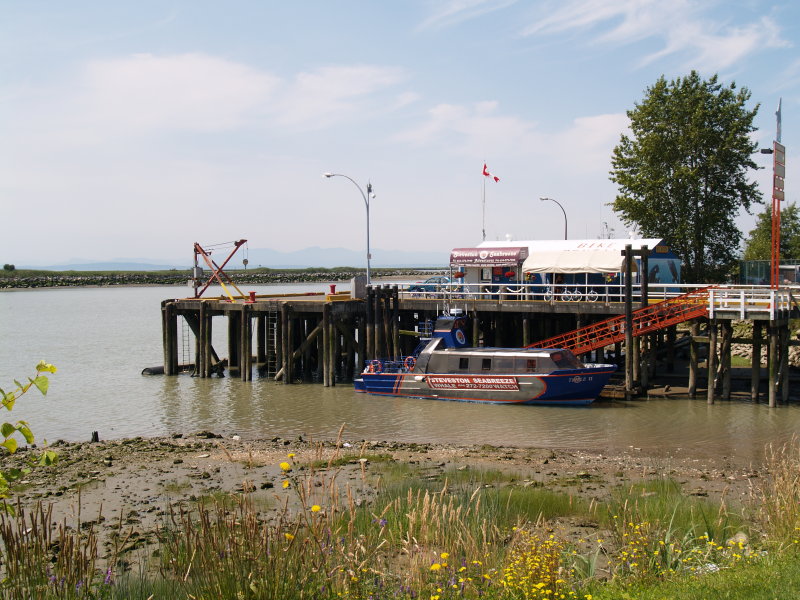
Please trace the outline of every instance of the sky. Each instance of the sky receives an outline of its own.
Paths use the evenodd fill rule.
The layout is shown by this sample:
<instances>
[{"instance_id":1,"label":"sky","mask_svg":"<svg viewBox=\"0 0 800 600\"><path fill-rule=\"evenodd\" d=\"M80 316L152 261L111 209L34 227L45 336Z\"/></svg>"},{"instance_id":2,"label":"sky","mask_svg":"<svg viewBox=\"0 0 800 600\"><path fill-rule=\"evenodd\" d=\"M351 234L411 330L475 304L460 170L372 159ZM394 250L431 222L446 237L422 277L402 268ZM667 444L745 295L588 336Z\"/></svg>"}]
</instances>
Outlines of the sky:
<instances>
[{"instance_id":1,"label":"sky","mask_svg":"<svg viewBox=\"0 0 800 600\"><path fill-rule=\"evenodd\" d=\"M800 3L795 0L541 0L269 1L139 0L135 2L0 0L0 262L21 265L50 265L79 260L192 260L194 241L206 245L247 238L249 247L292 251L310 247L364 249L366 244L365 186L371 182L370 233L372 249L441 251L444 258L453 247L471 247L485 240L562 238L565 218L551 197L564 206L570 239L629 236L609 206L618 191L609 178L611 152L628 126L627 114L661 75L671 80L696 71L751 90L750 108L760 103L755 137L760 147L769 148L776 136L775 110L782 98L782 143L787 147L786 202L800 201L800 51ZM772 156L757 155L764 169L752 174L768 201L771 195ZM742 213L736 220L745 235L754 226L755 217ZM500 182L482 176L484 162ZM325 171L349 176L326 178Z\"/></svg>"}]
</instances>

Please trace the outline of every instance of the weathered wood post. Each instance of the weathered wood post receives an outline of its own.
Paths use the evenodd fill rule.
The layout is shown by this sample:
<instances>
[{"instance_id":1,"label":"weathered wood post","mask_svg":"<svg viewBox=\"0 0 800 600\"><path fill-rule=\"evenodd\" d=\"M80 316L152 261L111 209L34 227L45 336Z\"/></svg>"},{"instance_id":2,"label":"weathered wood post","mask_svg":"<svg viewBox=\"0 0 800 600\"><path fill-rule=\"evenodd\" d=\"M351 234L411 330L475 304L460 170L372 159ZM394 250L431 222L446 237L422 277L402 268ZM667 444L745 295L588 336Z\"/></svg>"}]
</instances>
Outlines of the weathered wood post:
<instances>
[{"instance_id":1,"label":"weathered wood post","mask_svg":"<svg viewBox=\"0 0 800 600\"><path fill-rule=\"evenodd\" d=\"M359 374L366 364L366 332L368 328L366 325L366 317L362 315L357 317L357 328L358 344L357 348L358 356L354 369L354 374Z\"/></svg>"},{"instance_id":2,"label":"weathered wood post","mask_svg":"<svg viewBox=\"0 0 800 600\"><path fill-rule=\"evenodd\" d=\"M688 394L691 398L696 398L697 384L699 377L699 360L698 343L697 338L699 334L699 320L693 319L690 323L689 356L689 361Z\"/></svg>"},{"instance_id":3,"label":"weathered wood post","mask_svg":"<svg viewBox=\"0 0 800 600\"><path fill-rule=\"evenodd\" d=\"M290 307L288 303L283 303L281 307L281 366L282 380L284 384L292 384L290 374L291 354L289 336L290 338Z\"/></svg>"},{"instance_id":4,"label":"weathered wood post","mask_svg":"<svg viewBox=\"0 0 800 600\"><path fill-rule=\"evenodd\" d=\"M639 351L638 362L639 366L639 379L641 387L645 391L649 389L651 352L652 351L651 334L646 334L637 338L640 342L638 349ZM639 251L640 261L639 277L640 281L640 308L646 308L649 304L649 270L648 261L649 253L647 245L643 245Z\"/></svg>"},{"instance_id":5,"label":"weathered wood post","mask_svg":"<svg viewBox=\"0 0 800 600\"><path fill-rule=\"evenodd\" d=\"M666 365L668 373L673 373L675 369L675 349L677 334L677 327L674 325L670 325L667 329L667 336L666 340L667 350L667 354Z\"/></svg>"},{"instance_id":6,"label":"weathered wood post","mask_svg":"<svg viewBox=\"0 0 800 600\"><path fill-rule=\"evenodd\" d=\"M366 355L362 357L362 367L366 360L375 358L375 349L374 336L375 334L373 321L374 303L374 291L371 285L366 287L364 327L365 333L365 349Z\"/></svg>"},{"instance_id":7,"label":"weathered wood post","mask_svg":"<svg viewBox=\"0 0 800 600\"><path fill-rule=\"evenodd\" d=\"M333 315L333 306L330 307L331 312L329 318L329 325L328 344L326 351L329 375L329 384L332 388L336 384L337 362L338 358L337 354L338 348L338 335L335 324L335 319Z\"/></svg>"},{"instance_id":8,"label":"weathered wood post","mask_svg":"<svg viewBox=\"0 0 800 600\"><path fill-rule=\"evenodd\" d=\"M258 365L262 365L267 362L266 339L266 316L260 312L256 318L257 338L257 354L256 361Z\"/></svg>"},{"instance_id":9,"label":"weathered wood post","mask_svg":"<svg viewBox=\"0 0 800 600\"><path fill-rule=\"evenodd\" d=\"M323 306L322 329L322 342L320 359L323 366L323 383L324 387L330 387L331 383L330 365L328 359L328 354L330 330L330 315L331 305L327 301Z\"/></svg>"},{"instance_id":10,"label":"weathered wood post","mask_svg":"<svg viewBox=\"0 0 800 600\"><path fill-rule=\"evenodd\" d=\"M778 357L778 338L777 327L774 321L770 321L768 328L768 374L768 384L769 388L768 397L768 406L772 408L777 407L777 396L778 368L779 364Z\"/></svg>"},{"instance_id":11,"label":"weathered wood post","mask_svg":"<svg viewBox=\"0 0 800 600\"><path fill-rule=\"evenodd\" d=\"M717 367L716 361L717 357L717 322L715 318L709 320L708 327L709 346L707 360L708 381L707 392L707 404L714 404L715 398L716 373Z\"/></svg>"},{"instance_id":12,"label":"weathered wood post","mask_svg":"<svg viewBox=\"0 0 800 600\"><path fill-rule=\"evenodd\" d=\"M720 364L722 380L722 387L721 398L725 400L730 400L731 392L731 360L733 329L732 323L730 319L725 319L721 321L722 337L720 347Z\"/></svg>"},{"instance_id":13,"label":"weathered wood post","mask_svg":"<svg viewBox=\"0 0 800 600\"><path fill-rule=\"evenodd\" d=\"M634 371L633 348L632 304L632 245L627 244L623 250L625 271L625 310L624 314L625 318L625 395L628 400L634 395Z\"/></svg>"},{"instance_id":14,"label":"weathered wood post","mask_svg":"<svg viewBox=\"0 0 800 600\"><path fill-rule=\"evenodd\" d=\"M240 375L242 364L242 357L241 353L242 341L242 312L232 310L227 313L228 349L228 368L231 376L236 376Z\"/></svg>"},{"instance_id":15,"label":"weathered wood post","mask_svg":"<svg viewBox=\"0 0 800 600\"><path fill-rule=\"evenodd\" d=\"M400 326L400 320L399 295L398 286L394 285L392 288L392 317L391 321L392 325L392 330L393 350L394 360L399 360L401 356L400 341L400 336L399 332Z\"/></svg>"},{"instance_id":16,"label":"weathered wood post","mask_svg":"<svg viewBox=\"0 0 800 600\"><path fill-rule=\"evenodd\" d=\"M240 360L240 377L242 381L250 381L252 378L252 330L251 309L250 305L243 305L240 315L240 339L241 343Z\"/></svg>"},{"instance_id":17,"label":"weathered wood post","mask_svg":"<svg viewBox=\"0 0 800 600\"><path fill-rule=\"evenodd\" d=\"M759 401L759 392L761 376L761 361L762 335L763 323L757 320L753 322L752 345L751 368L751 399L754 403Z\"/></svg>"},{"instance_id":18,"label":"weathered wood post","mask_svg":"<svg viewBox=\"0 0 800 600\"><path fill-rule=\"evenodd\" d=\"M780 369L780 379L779 383L780 389L780 396L782 404L785 405L788 403L789 395L789 345L790 331L788 322L783 322L780 327L780 354L781 358Z\"/></svg>"},{"instance_id":19,"label":"weathered wood post","mask_svg":"<svg viewBox=\"0 0 800 600\"><path fill-rule=\"evenodd\" d=\"M162 337L164 360L164 371L165 375L174 375L178 374L178 347L177 324L177 313L174 303L168 300L161 302L162 314Z\"/></svg>"}]
</instances>

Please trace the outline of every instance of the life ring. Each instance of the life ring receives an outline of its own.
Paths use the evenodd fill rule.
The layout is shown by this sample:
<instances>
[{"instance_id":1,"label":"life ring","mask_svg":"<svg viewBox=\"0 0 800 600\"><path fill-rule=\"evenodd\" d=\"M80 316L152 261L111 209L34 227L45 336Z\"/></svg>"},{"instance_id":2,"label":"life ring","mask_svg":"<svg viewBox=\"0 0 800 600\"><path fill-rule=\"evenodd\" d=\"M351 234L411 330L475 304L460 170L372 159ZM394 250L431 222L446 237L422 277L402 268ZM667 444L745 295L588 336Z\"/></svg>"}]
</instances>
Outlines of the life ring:
<instances>
[{"instance_id":1,"label":"life ring","mask_svg":"<svg viewBox=\"0 0 800 600\"><path fill-rule=\"evenodd\" d=\"M368 373L382 373L383 366L380 360L374 360L369 363L368 369Z\"/></svg>"},{"instance_id":2,"label":"life ring","mask_svg":"<svg viewBox=\"0 0 800 600\"><path fill-rule=\"evenodd\" d=\"M415 357L412 356L408 356L404 361L404 365L405 367L408 371L412 371L414 369L416 361Z\"/></svg>"}]
</instances>

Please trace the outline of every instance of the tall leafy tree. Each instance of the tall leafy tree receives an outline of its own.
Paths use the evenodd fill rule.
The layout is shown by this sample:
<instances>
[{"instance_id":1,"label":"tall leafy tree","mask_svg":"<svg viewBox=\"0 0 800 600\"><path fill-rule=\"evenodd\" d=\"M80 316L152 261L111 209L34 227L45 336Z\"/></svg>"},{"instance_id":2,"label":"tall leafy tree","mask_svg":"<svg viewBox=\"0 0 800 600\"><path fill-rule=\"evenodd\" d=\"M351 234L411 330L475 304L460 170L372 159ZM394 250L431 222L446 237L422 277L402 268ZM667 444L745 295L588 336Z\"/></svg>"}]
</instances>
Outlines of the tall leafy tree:
<instances>
[{"instance_id":1,"label":"tall leafy tree","mask_svg":"<svg viewBox=\"0 0 800 600\"><path fill-rule=\"evenodd\" d=\"M611 178L619 186L618 195L612 205L625 225L637 227L643 236L665 238L683 261L682 274L686 282L713 282L722 280L736 263L741 236L734 219L742 208L749 212L752 204L762 202L755 182L748 180L748 170L758 168L752 157L758 146L750 137L759 105L750 110L746 106L751 94L747 88L737 89L735 82L726 87L719 83L716 75L704 81L697 72L693 71L688 76L668 82L663 76L651 87L646 90L644 99L628 112L632 136L623 135L613 152Z\"/></svg>"},{"instance_id":2,"label":"tall leafy tree","mask_svg":"<svg viewBox=\"0 0 800 600\"><path fill-rule=\"evenodd\" d=\"M772 244L772 222L771 205L758 215L756 227L750 231L746 242L743 256L744 260L770 260ZM781 216L780 227L781 231L780 250L781 259L800 259L800 210L794 202L781 210Z\"/></svg>"}]
</instances>

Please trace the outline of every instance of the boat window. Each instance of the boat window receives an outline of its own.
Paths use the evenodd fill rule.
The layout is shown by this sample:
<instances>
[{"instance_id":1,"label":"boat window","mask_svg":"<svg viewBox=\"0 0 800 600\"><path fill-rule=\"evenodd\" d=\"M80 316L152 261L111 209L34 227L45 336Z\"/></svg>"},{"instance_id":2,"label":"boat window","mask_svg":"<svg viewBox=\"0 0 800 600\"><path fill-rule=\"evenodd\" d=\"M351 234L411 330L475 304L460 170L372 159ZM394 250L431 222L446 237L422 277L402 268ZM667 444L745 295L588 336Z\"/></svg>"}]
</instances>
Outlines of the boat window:
<instances>
[{"instance_id":1,"label":"boat window","mask_svg":"<svg viewBox=\"0 0 800 600\"><path fill-rule=\"evenodd\" d=\"M553 361L558 367L565 368L582 368L583 365L578 360L569 350L561 350L557 352L553 352L550 356Z\"/></svg>"},{"instance_id":2,"label":"boat window","mask_svg":"<svg viewBox=\"0 0 800 600\"><path fill-rule=\"evenodd\" d=\"M481 367L483 371L487 371L491 370L492 366L492 363L491 358L483 358L482 361L482 365Z\"/></svg>"},{"instance_id":3,"label":"boat window","mask_svg":"<svg viewBox=\"0 0 800 600\"><path fill-rule=\"evenodd\" d=\"M526 362L525 370L528 372L535 372L537 368L537 361L534 359L527 359Z\"/></svg>"},{"instance_id":4,"label":"boat window","mask_svg":"<svg viewBox=\"0 0 800 600\"><path fill-rule=\"evenodd\" d=\"M512 372L514 362L512 358L495 358L493 366L493 370L496 372Z\"/></svg>"},{"instance_id":5,"label":"boat window","mask_svg":"<svg viewBox=\"0 0 800 600\"><path fill-rule=\"evenodd\" d=\"M459 362L459 369L462 370L467 370L469 366L469 359L466 357L460 357Z\"/></svg>"}]
</instances>

